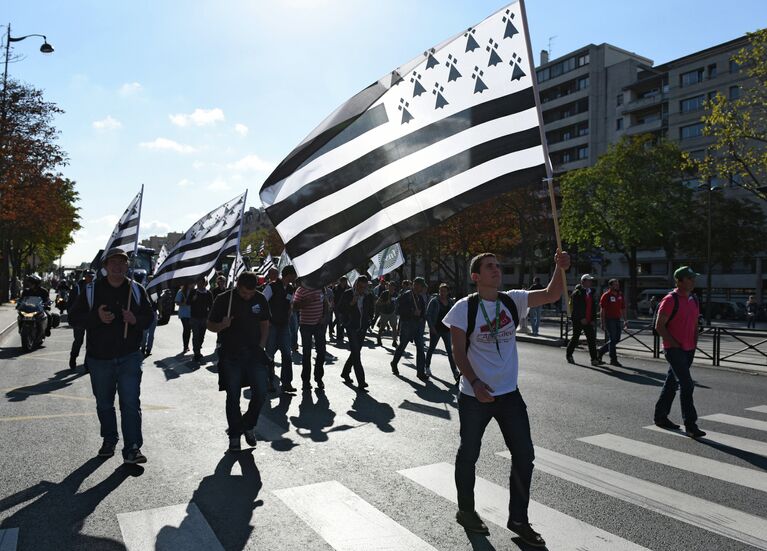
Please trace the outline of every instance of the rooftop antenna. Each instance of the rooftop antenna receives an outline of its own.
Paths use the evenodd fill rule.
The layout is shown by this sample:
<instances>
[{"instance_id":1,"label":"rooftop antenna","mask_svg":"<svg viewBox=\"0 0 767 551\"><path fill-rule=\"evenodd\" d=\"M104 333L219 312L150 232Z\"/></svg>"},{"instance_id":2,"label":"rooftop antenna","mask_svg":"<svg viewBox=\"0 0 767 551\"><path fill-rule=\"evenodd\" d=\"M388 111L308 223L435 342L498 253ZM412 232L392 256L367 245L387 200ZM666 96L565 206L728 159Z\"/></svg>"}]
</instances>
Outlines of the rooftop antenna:
<instances>
[{"instance_id":1,"label":"rooftop antenna","mask_svg":"<svg viewBox=\"0 0 767 551\"><path fill-rule=\"evenodd\" d=\"M548 39L548 48L549 58L553 60L552 51L552 44L555 38L557 38L557 35L553 35L555 36L550 36Z\"/></svg>"}]
</instances>

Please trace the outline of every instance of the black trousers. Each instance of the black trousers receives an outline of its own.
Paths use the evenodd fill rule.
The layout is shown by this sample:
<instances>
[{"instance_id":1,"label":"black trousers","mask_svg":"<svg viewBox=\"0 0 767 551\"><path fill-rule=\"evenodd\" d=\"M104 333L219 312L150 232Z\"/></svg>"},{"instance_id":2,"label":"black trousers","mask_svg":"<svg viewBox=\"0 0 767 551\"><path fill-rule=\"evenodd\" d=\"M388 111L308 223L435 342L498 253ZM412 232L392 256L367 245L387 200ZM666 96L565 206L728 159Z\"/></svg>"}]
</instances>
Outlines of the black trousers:
<instances>
[{"instance_id":1,"label":"black trousers","mask_svg":"<svg viewBox=\"0 0 767 551\"><path fill-rule=\"evenodd\" d=\"M576 346L577 346L582 332L585 334L587 341L591 360L597 360L596 337L596 330L594 324L588 324L584 325L577 321L573 320L573 333L566 351L567 356L572 356Z\"/></svg>"}]
</instances>

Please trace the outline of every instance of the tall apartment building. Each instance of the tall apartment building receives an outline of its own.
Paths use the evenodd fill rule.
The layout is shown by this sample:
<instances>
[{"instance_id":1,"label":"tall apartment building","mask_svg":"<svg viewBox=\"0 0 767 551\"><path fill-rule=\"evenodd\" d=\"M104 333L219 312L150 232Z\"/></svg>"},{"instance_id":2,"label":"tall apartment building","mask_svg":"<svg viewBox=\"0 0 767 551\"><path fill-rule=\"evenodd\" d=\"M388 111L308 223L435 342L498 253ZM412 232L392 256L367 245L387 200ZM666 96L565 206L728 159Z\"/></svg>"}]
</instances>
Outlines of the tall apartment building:
<instances>
[{"instance_id":1,"label":"tall apartment building","mask_svg":"<svg viewBox=\"0 0 767 551\"><path fill-rule=\"evenodd\" d=\"M694 157L702 157L713 139L702 135L705 102L718 92L734 99L748 82L731 57L749 42L745 36L655 66L652 60L607 44L589 45L552 60L543 51L537 71L542 112L550 155L555 174L592 165L608 146L622 136L649 133L677 142L680 148ZM767 286L763 266L767 267L767 257L756 256L735 264L729 274L717 273L716 266L712 271L714 293L728 297L754 293L767 296ZM671 268L662 251L642 251L640 258L640 288L667 287ZM619 255L609 255L609 268L598 262L590 268L605 278L628 276L628 268ZM691 259L700 271L705 266L699 259ZM740 190L730 189L724 192L738 194Z\"/></svg>"}]
</instances>

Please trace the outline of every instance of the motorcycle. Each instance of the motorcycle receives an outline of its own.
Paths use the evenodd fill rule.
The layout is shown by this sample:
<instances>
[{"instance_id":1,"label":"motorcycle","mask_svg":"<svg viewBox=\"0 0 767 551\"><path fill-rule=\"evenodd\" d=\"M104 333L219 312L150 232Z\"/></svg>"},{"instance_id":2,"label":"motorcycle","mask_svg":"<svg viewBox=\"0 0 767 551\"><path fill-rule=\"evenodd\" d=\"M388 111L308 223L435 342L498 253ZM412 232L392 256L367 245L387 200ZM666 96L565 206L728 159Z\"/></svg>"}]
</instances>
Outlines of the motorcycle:
<instances>
[{"instance_id":1,"label":"motorcycle","mask_svg":"<svg viewBox=\"0 0 767 551\"><path fill-rule=\"evenodd\" d=\"M68 292L65 290L60 290L57 294L55 301L55 306L59 311L62 315L65 309L66 311L68 299Z\"/></svg>"},{"instance_id":2,"label":"motorcycle","mask_svg":"<svg viewBox=\"0 0 767 551\"><path fill-rule=\"evenodd\" d=\"M16 306L18 313L17 323L19 332L21 339L22 348L25 352L29 352L43 344L48 324L52 323L46 314L46 305L41 297L23 297Z\"/></svg>"}]
</instances>

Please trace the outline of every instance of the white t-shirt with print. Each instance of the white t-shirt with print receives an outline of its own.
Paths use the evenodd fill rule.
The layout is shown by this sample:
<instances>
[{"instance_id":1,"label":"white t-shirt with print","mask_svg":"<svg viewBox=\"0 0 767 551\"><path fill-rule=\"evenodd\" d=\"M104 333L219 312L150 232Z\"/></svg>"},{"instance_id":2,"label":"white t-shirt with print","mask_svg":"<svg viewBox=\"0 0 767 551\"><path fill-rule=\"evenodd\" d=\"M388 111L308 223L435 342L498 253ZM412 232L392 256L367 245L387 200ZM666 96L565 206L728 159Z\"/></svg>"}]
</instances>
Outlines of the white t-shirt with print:
<instances>
[{"instance_id":1,"label":"white t-shirt with print","mask_svg":"<svg viewBox=\"0 0 767 551\"><path fill-rule=\"evenodd\" d=\"M489 326L480 306L478 308L473 333L467 337L470 343L467 356L470 364L478 377L493 389L491 395L501 395L517 390L518 372L518 358L516 340L516 331L511 313L499 299L501 323L498 335L498 349L489 327L496 327L495 317L496 305L495 301L482 300L490 322ZM457 302L442 320L446 326L459 328L465 331L468 327L468 296ZM528 290L513 290L505 292L514 302L520 317L528 310ZM475 396L472 387L465 377L461 376L460 391L465 394Z\"/></svg>"}]
</instances>

